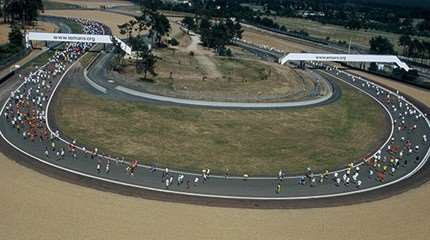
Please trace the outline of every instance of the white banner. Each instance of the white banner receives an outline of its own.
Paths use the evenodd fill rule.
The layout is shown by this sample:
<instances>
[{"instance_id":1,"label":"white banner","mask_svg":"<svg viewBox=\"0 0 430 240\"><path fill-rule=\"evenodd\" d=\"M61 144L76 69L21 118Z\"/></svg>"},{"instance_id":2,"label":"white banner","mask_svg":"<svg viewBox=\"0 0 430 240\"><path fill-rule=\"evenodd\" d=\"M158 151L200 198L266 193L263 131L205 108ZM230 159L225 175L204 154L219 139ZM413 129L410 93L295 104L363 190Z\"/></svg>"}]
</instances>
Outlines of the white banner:
<instances>
[{"instance_id":1,"label":"white banner","mask_svg":"<svg viewBox=\"0 0 430 240\"><path fill-rule=\"evenodd\" d=\"M390 55L372 55L366 54L368 55L362 54L364 55L356 54L324 54L302 53L290 53L285 56L279 59L279 63L284 64L288 61L319 61L323 62L327 61L344 62L365 62L388 63L396 63L400 67L408 71L410 68L396 56Z\"/></svg>"},{"instance_id":2,"label":"white banner","mask_svg":"<svg viewBox=\"0 0 430 240\"><path fill-rule=\"evenodd\" d=\"M125 52L130 55L132 54L132 49L120 39L118 37L114 37L117 42L119 42L120 46L121 49Z\"/></svg>"},{"instance_id":3,"label":"white banner","mask_svg":"<svg viewBox=\"0 0 430 240\"><path fill-rule=\"evenodd\" d=\"M27 47L30 47L29 41L43 41L66 42L83 42L113 44L112 36L116 41L120 43L120 48L129 55L133 54L132 53L132 49L127 44L117 37L109 35L101 35L79 34L52 33L32 32L28 32L25 37L27 45Z\"/></svg>"},{"instance_id":4,"label":"white banner","mask_svg":"<svg viewBox=\"0 0 430 240\"><path fill-rule=\"evenodd\" d=\"M32 32L28 32L28 40L45 41L51 41L72 42L82 42L101 43L105 43L110 44L112 43L111 36L109 35L98 35L80 34L76 34L54 33L50 33Z\"/></svg>"}]
</instances>

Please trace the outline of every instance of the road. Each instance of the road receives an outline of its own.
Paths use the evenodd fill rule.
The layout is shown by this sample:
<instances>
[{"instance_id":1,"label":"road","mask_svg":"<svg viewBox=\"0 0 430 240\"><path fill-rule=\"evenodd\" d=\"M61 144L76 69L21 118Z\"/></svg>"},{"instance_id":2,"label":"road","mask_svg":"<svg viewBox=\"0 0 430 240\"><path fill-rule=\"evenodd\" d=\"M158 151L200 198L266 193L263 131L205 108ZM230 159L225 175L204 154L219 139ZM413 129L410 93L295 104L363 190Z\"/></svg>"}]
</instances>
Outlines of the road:
<instances>
[{"instance_id":1,"label":"road","mask_svg":"<svg viewBox=\"0 0 430 240\"><path fill-rule=\"evenodd\" d=\"M21 133L14 129L3 116L0 120L0 133L4 140L11 146L25 155L44 164L82 177L133 188L184 196L227 199L264 200L294 200L337 197L377 190L394 184L409 178L421 169L426 163L430 153L429 142L422 142L423 134L428 133L430 129L429 120L416 106L403 97L380 86L337 69L331 68L320 72L332 81L342 81L346 83L372 98L384 109L391 120L391 133L387 140L377 152L364 161L356 159L352 173L346 174L352 169L334 169L324 178L317 173L312 173L303 185L297 182L304 176L289 176L282 181L273 176L257 177L231 176L227 177L211 175L207 183L202 183L201 173L192 173L170 170L168 176L175 181L183 173L185 182L190 182L190 184L174 184L167 187L163 181L164 170L151 166L139 165L133 177L125 173L125 168L130 163L126 160L114 159L97 153L95 159L89 157L90 153L77 143L78 153L77 159L73 159L71 154L66 154L64 158L60 160L50 154L46 157L43 152L48 143L41 141L30 142L22 137ZM386 158L398 157L403 161L407 159L409 163L398 167L395 173L391 174L386 173L384 182L377 181L375 175L369 176L365 174L376 167L365 164L377 157ZM75 63L69 65L61 78L56 78L52 80L55 87L49 93L49 99L47 103L43 103L47 114L45 124L50 130L55 129L55 123L49 108L56 91L63 81L76 81L78 72L74 67ZM420 146L409 154L398 156L399 152L389 153L387 149L395 145L404 147L404 142L400 137L405 137L413 143ZM56 142L57 149L61 147L65 149L70 142L60 134ZM109 162L111 167L109 173L99 172L95 167L98 161L103 167ZM414 130L397 130L401 121L406 121L406 126L415 125ZM334 184L335 173L343 177L343 181L338 185ZM360 173L360 177L354 181L350 180L355 171ZM282 185L282 191L276 193L274 189L278 183ZM37 83L28 82L26 87L37 88ZM163 99L152 99L151 102L163 102ZM2 108L2 116L6 105L10 102L8 100ZM88 145L86 149L93 149ZM361 169L354 170L356 166ZM357 180L361 180L358 186ZM417 161L413 160L418 156ZM30 94L35 94L33 90Z\"/></svg>"},{"instance_id":2,"label":"road","mask_svg":"<svg viewBox=\"0 0 430 240\"><path fill-rule=\"evenodd\" d=\"M341 196L347 194L363 192L371 189L375 189L385 185L389 185L408 177L421 168L427 160L429 147L428 143L423 144L419 151L408 157L410 164L404 167L399 168L395 175L387 175L383 184L375 180L375 177L368 178L365 174L368 170L367 165L360 165L363 176L361 189L357 188L352 184L348 186L336 186L331 179L332 175L322 184L318 183L315 187L311 187L309 183L300 186L297 182L300 176L290 176L287 181L281 182L283 191L277 195L273 189L279 180L272 176L254 178L250 176L246 181L241 177L230 177L226 180L223 176L211 176L207 183L201 184L200 173L182 173L171 170L169 173L175 180L179 174L185 174L185 181L194 181L195 176L200 178L199 184L191 184L190 189L183 185L172 184L167 190L162 180L163 171L150 172L150 166L142 166L137 169L136 174L132 177L125 173L126 164L119 161L111 160L112 166L109 174L102 173L97 174L95 160L90 160L87 154L80 152L76 161L69 155L57 162L54 157L44 157L43 150L46 144L38 141L31 143L26 140L2 118L0 122L1 133L8 141L21 151L26 153L46 164L60 169L87 177L109 182L147 190L153 190L165 193L173 193L185 195L221 198L244 199L296 199ZM343 81L372 96L379 99L375 86L357 78L353 78L345 73L334 69L325 71L327 78L332 78L336 81ZM429 126L426 118L423 117L416 121L417 129L413 134L394 130L395 144L400 144L400 136L407 136L413 142L421 142L422 134L429 131ZM74 71L72 66L56 83L58 87L62 80L67 81L73 81L75 75L67 73ZM397 119L396 114L391 108L385 108L390 115ZM107 157L101 155L99 159L104 167ZM415 155L427 156L414 163ZM381 147L384 156L388 141ZM66 148L66 144L58 141L58 145ZM412 116L407 116L407 121L414 121ZM48 117L47 125L52 123L52 118ZM342 174L346 170L338 169L336 171ZM401 99L397 101L406 103ZM50 104L46 104L48 109Z\"/></svg>"}]
</instances>

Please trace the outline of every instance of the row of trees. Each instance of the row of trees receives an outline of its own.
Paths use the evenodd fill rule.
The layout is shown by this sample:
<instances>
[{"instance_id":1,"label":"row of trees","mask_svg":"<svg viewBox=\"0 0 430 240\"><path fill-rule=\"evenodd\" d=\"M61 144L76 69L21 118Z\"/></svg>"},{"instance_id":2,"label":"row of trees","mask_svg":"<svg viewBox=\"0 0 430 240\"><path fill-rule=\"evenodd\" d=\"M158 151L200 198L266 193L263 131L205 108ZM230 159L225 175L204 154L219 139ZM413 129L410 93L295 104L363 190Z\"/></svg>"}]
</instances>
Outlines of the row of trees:
<instances>
[{"instance_id":1,"label":"row of trees","mask_svg":"<svg viewBox=\"0 0 430 240\"><path fill-rule=\"evenodd\" d=\"M421 63L424 63L423 59L430 59L430 42L413 39L407 35L402 35L398 41L399 45L403 48L403 55L408 57L421 59ZM387 38L380 36L372 38L369 42L370 44L370 52L376 54L396 54L393 45ZM407 72L399 68L395 68L391 74L390 72L390 76L403 81L413 81L417 79L419 75L417 70L412 70ZM370 66L369 70L374 71L379 71L377 66L374 62ZM417 62L417 59L413 60Z\"/></svg>"},{"instance_id":2,"label":"row of trees","mask_svg":"<svg viewBox=\"0 0 430 240\"><path fill-rule=\"evenodd\" d=\"M160 13L151 4L150 7L146 7L143 4L142 11L142 15L134 18L135 19L123 24L118 25L121 34L125 34L128 36L128 40L132 45L134 41L141 39L143 40L144 37L142 33L147 30L148 32L148 36L152 43L155 43L158 47L162 47L162 37L169 33L171 28L170 24L168 20L164 15ZM134 33L136 36L132 37ZM150 1L144 1L147 2L152 2Z\"/></svg>"},{"instance_id":3,"label":"row of trees","mask_svg":"<svg viewBox=\"0 0 430 240\"><path fill-rule=\"evenodd\" d=\"M214 49L218 55L231 55L231 51L225 46L231 43L233 39L241 39L243 30L241 29L241 25L239 21L242 8L239 3L235 1L219 0L208 1L200 0L192 0L191 6L192 12L196 15L193 17L185 17L182 22L186 27L200 33L202 46Z\"/></svg>"},{"instance_id":4,"label":"row of trees","mask_svg":"<svg viewBox=\"0 0 430 240\"><path fill-rule=\"evenodd\" d=\"M428 41L421 40L414 38L413 40L410 36L406 35L402 35L399 39L399 44L402 48L403 54L403 56L415 58L419 58L423 59L425 58L430 59L430 42Z\"/></svg>"},{"instance_id":5,"label":"row of trees","mask_svg":"<svg viewBox=\"0 0 430 240\"><path fill-rule=\"evenodd\" d=\"M420 40L416 38L412 38L408 35L403 35L399 38L398 43L402 48L402 55L407 57L425 59L430 59L430 41ZM396 54L393 44L386 37L378 36L373 38L369 41L370 47L370 52L377 54Z\"/></svg>"},{"instance_id":6,"label":"row of trees","mask_svg":"<svg viewBox=\"0 0 430 240\"><path fill-rule=\"evenodd\" d=\"M191 4L171 2L161 3L160 8L168 10L172 10L199 13L207 16L224 18L227 17L234 17L238 19L245 20L273 28L279 29L283 26L276 25L264 16L270 15L275 16L300 17L304 17L324 23L344 26L346 28L354 30L365 29L373 29L403 34L414 35L421 35L430 36L430 8L418 8L408 7L407 3L401 7L394 5L380 4L370 1L320 0L237 0L233 1L219 0L203 1L205 0L191 0ZM415 19L421 19L418 23Z\"/></svg>"},{"instance_id":7,"label":"row of trees","mask_svg":"<svg viewBox=\"0 0 430 240\"><path fill-rule=\"evenodd\" d=\"M242 38L242 32L240 22L233 16L238 12L234 11L241 5L224 0L205 1L203 0L192 0L192 8L188 4L187 9L195 13L195 17L184 17L183 22L188 28L200 33L202 44L207 47L212 48L220 55L229 55L230 50L225 47L235 38ZM161 9L166 9L166 4L159 0L141 0L137 1L141 6L142 10L142 15L128 22L118 26L120 30L121 34L126 34L128 37L128 41L136 55L135 67L138 73L143 72L145 80L148 73L156 75L154 66L158 58L152 54L152 47L149 47L148 42L154 43L156 47L162 47L165 45L162 41L163 36L169 33L171 27L167 18L158 11ZM143 34L144 30L149 31L147 36ZM172 45L178 41L170 41Z\"/></svg>"},{"instance_id":8,"label":"row of trees","mask_svg":"<svg viewBox=\"0 0 430 240\"><path fill-rule=\"evenodd\" d=\"M230 55L230 51L226 47L226 45L230 44L233 39L241 39L243 30L242 31L240 23L229 18L225 19L212 20L206 16L202 16L202 18L185 17L181 22L189 29L199 32L201 37L201 41L203 46L215 49L216 53L219 55Z\"/></svg>"},{"instance_id":9,"label":"row of trees","mask_svg":"<svg viewBox=\"0 0 430 240\"><path fill-rule=\"evenodd\" d=\"M229 18L225 20L225 19L212 23L208 19L203 19L200 24L200 31L202 44L207 47L212 48L216 50L217 54L222 55L231 55L230 51L226 47L227 44L230 44L233 39L241 39L243 31L239 22L234 22Z\"/></svg>"},{"instance_id":10,"label":"row of trees","mask_svg":"<svg viewBox=\"0 0 430 240\"><path fill-rule=\"evenodd\" d=\"M21 31L21 30L20 26L16 24L12 24L11 26L11 30L8 35L9 43L9 45L13 48L21 49L24 45L24 37Z\"/></svg>"},{"instance_id":11,"label":"row of trees","mask_svg":"<svg viewBox=\"0 0 430 240\"><path fill-rule=\"evenodd\" d=\"M6 65L12 61L14 60L14 56L18 56L16 54L23 50L24 42L24 37L21 31L21 29L20 25L16 24L12 24L11 26L11 30L8 35L9 43L1 45L0 46L0 65L2 66Z\"/></svg>"},{"instance_id":12,"label":"row of trees","mask_svg":"<svg viewBox=\"0 0 430 240\"><path fill-rule=\"evenodd\" d=\"M372 1L363 1L357 0L353 1L337 0L240 0L244 2L259 6L263 6L263 11L259 14L280 16L299 17L306 17L323 23L327 23L345 26L350 29L374 29L404 34L419 35L426 35L430 36L430 6L425 7L419 6L411 6L409 1L402 4L395 4L400 1L387 1L383 4ZM416 25L413 19L420 19L424 19Z\"/></svg>"},{"instance_id":13,"label":"row of trees","mask_svg":"<svg viewBox=\"0 0 430 240\"><path fill-rule=\"evenodd\" d=\"M0 0L0 6L1 8L0 15L5 23L19 22L23 25L27 25L31 24L35 21L38 16L40 10L43 10L43 4L41 0Z\"/></svg>"},{"instance_id":14,"label":"row of trees","mask_svg":"<svg viewBox=\"0 0 430 240\"><path fill-rule=\"evenodd\" d=\"M144 73L144 79L147 79L147 74L149 73L154 76L156 75L155 66L158 58L152 53L152 45L163 48L164 44L162 41L163 36L169 33L171 27L167 18L157 10L160 5L160 0L146 0L141 2L140 2L142 10L142 15L126 23L118 25L121 34L126 34L128 37L128 41L136 55L135 66L137 73ZM147 35L142 34L144 31L148 31Z\"/></svg>"},{"instance_id":15,"label":"row of trees","mask_svg":"<svg viewBox=\"0 0 430 240\"><path fill-rule=\"evenodd\" d=\"M380 36L376 36L378 37L374 37L369 41L370 49L369 48L370 53L377 54L386 54L388 55L395 54L394 46L387 38Z\"/></svg>"}]
</instances>

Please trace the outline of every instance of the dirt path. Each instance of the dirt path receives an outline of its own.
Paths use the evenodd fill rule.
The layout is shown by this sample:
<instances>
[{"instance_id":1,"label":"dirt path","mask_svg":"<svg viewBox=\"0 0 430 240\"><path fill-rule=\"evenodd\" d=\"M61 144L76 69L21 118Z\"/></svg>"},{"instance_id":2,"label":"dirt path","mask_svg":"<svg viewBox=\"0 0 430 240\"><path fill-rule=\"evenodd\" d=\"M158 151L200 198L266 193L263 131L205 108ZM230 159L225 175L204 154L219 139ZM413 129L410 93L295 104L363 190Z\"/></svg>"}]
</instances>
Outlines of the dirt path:
<instances>
[{"instance_id":1,"label":"dirt path","mask_svg":"<svg viewBox=\"0 0 430 240\"><path fill-rule=\"evenodd\" d=\"M200 37L198 34L192 33L190 34L191 40L191 42L185 49L186 52L194 52L195 56L195 57L204 68L207 74L207 77L214 78L221 78L222 76L214 62L208 57L208 55L212 55L214 54L209 51L201 48L203 47L199 46L200 41Z\"/></svg>"}]
</instances>

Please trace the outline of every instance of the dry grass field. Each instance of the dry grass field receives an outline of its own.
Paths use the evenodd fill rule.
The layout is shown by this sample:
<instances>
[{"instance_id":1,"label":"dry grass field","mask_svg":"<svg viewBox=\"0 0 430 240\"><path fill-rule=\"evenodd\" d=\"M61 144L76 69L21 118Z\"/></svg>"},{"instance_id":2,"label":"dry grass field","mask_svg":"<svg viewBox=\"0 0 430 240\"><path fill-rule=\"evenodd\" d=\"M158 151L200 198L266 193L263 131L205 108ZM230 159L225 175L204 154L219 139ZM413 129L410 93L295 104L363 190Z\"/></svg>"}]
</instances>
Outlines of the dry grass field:
<instances>
[{"instance_id":1,"label":"dry grass field","mask_svg":"<svg viewBox=\"0 0 430 240\"><path fill-rule=\"evenodd\" d=\"M266 111L221 110L152 105L150 104L109 100L92 95L76 88L66 88L59 93L59 102L55 104L57 125L67 136L75 138L81 143L90 146L97 146L101 151L116 155L172 168L197 171L204 168L211 168L214 172L223 173L227 167L233 173L240 174L247 173L251 175L273 175L280 169L287 169L291 173L301 173L308 166L319 170L342 166L353 159L358 160L367 154L384 139L386 122L381 109L369 98L341 84L342 96L338 102L325 106L314 108Z\"/></svg>"},{"instance_id":2,"label":"dry grass field","mask_svg":"<svg viewBox=\"0 0 430 240\"><path fill-rule=\"evenodd\" d=\"M79 17L89 19L96 21L101 22L110 27L114 35L124 37L126 36L122 35L121 36L118 26L119 25L129 21L134 18L120 14L93 10L88 10L84 11L80 10L46 10L43 15L51 16L72 17Z\"/></svg>"},{"instance_id":3,"label":"dry grass field","mask_svg":"<svg viewBox=\"0 0 430 240\"><path fill-rule=\"evenodd\" d=\"M351 30L341 26L329 24L323 24L316 21L309 20L300 18L278 17L275 18L271 17L273 20L281 25L285 25L289 30L294 30L298 31L303 30L309 33L310 36L317 37L323 39L330 36L330 40L335 41L341 40L347 42L352 41L352 43L360 45L363 47L368 48L369 46L369 40L373 37L379 36L383 36L389 39L394 45L396 50L400 51L401 49L398 43L398 40L401 35L399 34L381 31L373 30ZM429 38L419 37L417 38L421 39L429 40Z\"/></svg>"},{"instance_id":4,"label":"dry grass field","mask_svg":"<svg viewBox=\"0 0 430 240\"><path fill-rule=\"evenodd\" d=\"M354 73L369 79L377 83L384 84L407 94L414 97L415 98L428 106L430 106L430 91L425 89L402 83L398 81L379 76L361 71L355 70L348 70L348 72Z\"/></svg>"},{"instance_id":5,"label":"dry grass field","mask_svg":"<svg viewBox=\"0 0 430 240\"><path fill-rule=\"evenodd\" d=\"M133 3L129 1L113 0L63 0L52 0L52 2L55 2L69 4L78 5L82 8L92 8L109 7L107 8L114 7L120 7L133 6Z\"/></svg>"},{"instance_id":6,"label":"dry grass field","mask_svg":"<svg viewBox=\"0 0 430 240\"><path fill-rule=\"evenodd\" d=\"M288 52L325 52L323 50L303 44L296 42L286 40L279 37L278 34L269 32L264 30L256 30L255 28L247 27L242 27L244 31L242 35L242 39L260 45L264 45Z\"/></svg>"},{"instance_id":7,"label":"dry grass field","mask_svg":"<svg viewBox=\"0 0 430 240\"><path fill-rule=\"evenodd\" d=\"M8 35L10 31L10 28L8 24L0 24L0 44L6 44L8 41Z\"/></svg>"},{"instance_id":8,"label":"dry grass field","mask_svg":"<svg viewBox=\"0 0 430 240\"><path fill-rule=\"evenodd\" d=\"M297 100L312 97L308 97L309 92L315 88L315 84L307 72L296 70L273 63L269 63L253 59L248 59L226 58L203 55L192 55L188 52L169 48L156 50L156 53L160 58L156 64L156 70L157 76L149 76L152 82L142 80L144 75L136 73L134 65L129 65L124 67L118 72L111 72L113 78L117 79L121 79L121 83L131 87L143 88L146 90L164 95L189 98L194 99L206 99L224 101L274 101Z\"/></svg>"},{"instance_id":9,"label":"dry grass field","mask_svg":"<svg viewBox=\"0 0 430 240\"><path fill-rule=\"evenodd\" d=\"M57 31L58 27L55 24L48 22L39 21L35 23L35 26L27 27L26 28L27 31L34 31L49 32L53 32ZM10 29L9 24L0 23L0 45L5 44L8 42L8 35L10 31Z\"/></svg>"}]
</instances>

